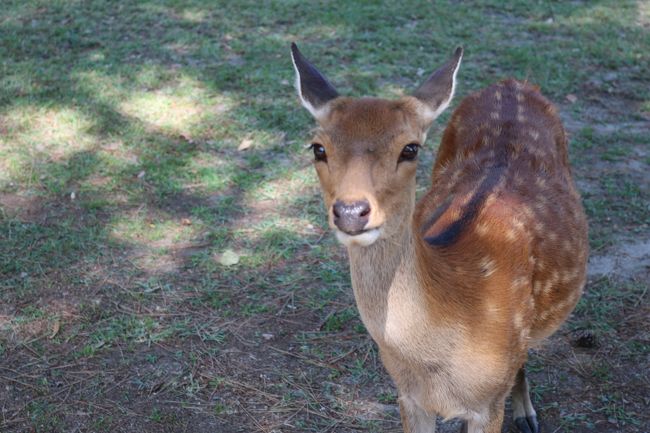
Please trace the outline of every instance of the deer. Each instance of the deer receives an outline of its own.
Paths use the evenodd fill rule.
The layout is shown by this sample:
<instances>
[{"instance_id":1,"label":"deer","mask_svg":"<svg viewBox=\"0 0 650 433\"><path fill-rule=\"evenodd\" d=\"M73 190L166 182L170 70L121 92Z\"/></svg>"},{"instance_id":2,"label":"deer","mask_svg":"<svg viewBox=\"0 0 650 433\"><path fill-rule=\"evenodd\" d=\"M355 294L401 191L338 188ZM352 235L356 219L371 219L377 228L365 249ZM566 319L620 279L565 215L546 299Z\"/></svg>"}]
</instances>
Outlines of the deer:
<instances>
[{"instance_id":1,"label":"deer","mask_svg":"<svg viewBox=\"0 0 650 433\"><path fill-rule=\"evenodd\" d=\"M503 425L505 400L511 394L514 425L523 433L538 433L539 423L531 400L525 370L528 353L555 332L571 313L584 290L588 252L587 221L569 164L567 137L556 108L529 82L506 79L465 97L451 115L438 148L429 189L416 203L416 171L418 155L436 118L451 104L464 49L458 46L451 58L424 81L412 94L391 100L369 97L354 98L340 95L328 79L291 43L291 54L299 99L318 124L310 144L331 230L348 251L353 294L361 319L378 349L383 364L397 388L401 421L405 433L435 433L436 417L461 419L464 433L498 433Z\"/></svg>"}]
</instances>

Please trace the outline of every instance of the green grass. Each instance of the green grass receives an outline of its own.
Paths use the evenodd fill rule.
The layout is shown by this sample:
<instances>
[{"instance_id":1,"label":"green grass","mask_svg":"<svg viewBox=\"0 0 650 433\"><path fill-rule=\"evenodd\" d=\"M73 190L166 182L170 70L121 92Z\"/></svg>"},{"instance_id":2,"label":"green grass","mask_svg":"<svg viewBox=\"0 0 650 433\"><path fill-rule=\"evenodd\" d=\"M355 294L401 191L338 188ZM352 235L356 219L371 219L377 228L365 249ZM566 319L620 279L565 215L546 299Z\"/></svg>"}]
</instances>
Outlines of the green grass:
<instances>
[{"instance_id":1,"label":"green grass","mask_svg":"<svg viewBox=\"0 0 650 433\"><path fill-rule=\"evenodd\" d=\"M2 431L65 431L80 427L96 431L181 431L189 424L196 431L390 431L399 425L393 413L372 413L371 401L394 405L395 394L353 305L345 254L328 232L316 177L304 146L314 122L296 98L288 45L294 40L344 94L395 97L411 91L460 44L467 50L459 75L458 98L508 75L532 81L560 107L570 132L572 161L590 221L592 250L605 254L629 236L648 239L648 113L650 105L650 10L639 1L470 1L344 2L161 0L122 2L107 0L8 0L0 12L0 357ZM648 307L640 282L613 278L591 283L568 329L588 328L617 343L592 356L594 372L585 376L593 395L569 395L550 372L555 368L569 379L575 373L569 357L548 361L546 351L533 360L540 402L558 394L563 406L542 406L551 426L586 431L610 418L620 423L608 431L640 431L636 404L644 399L635 378L623 380L623 372L649 352L640 322L624 327L621 320ZM435 126L418 170L419 194L425 190L441 128ZM218 261L226 249L238 254L239 263L226 267ZM607 376L604 356L621 361ZM252 143L247 150L237 150L244 139ZM570 105L566 94L578 97Z\"/></svg>"}]
</instances>

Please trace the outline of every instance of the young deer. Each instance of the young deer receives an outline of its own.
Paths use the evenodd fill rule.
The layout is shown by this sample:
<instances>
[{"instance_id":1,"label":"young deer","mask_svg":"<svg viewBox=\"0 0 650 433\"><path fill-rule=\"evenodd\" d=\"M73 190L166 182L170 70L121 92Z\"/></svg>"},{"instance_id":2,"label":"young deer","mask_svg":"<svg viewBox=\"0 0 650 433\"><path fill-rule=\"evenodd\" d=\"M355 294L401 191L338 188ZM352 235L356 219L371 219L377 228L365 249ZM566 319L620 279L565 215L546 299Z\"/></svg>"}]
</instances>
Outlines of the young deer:
<instances>
[{"instance_id":1,"label":"young deer","mask_svg":"<svg viewBox=\"0 0 650 433\"><path fill-rule=\"evenodd\" d=\"M575 306L584 286L587 255L587 222L569 169L566 134L554 107L532 85L509 79L465 98L450 119L440 145L428 194L415 204L417 154L434 119L450 104L456 84L456 76L463 52L459 47L449 62L432 74L412 95L395 100L341 97L325 77L292 45L292 56L300 99L319 124L312 146L330 226L348 250L354 295L363 322L378 346L382 360L397 387L402 421L406 433L434 433L436 416L464 419L463 432L501 433L505 398L512 391L514 420L521 432L533 433L539 430L524 371L528 348L556 331Z\"/></svg>"}]
</instances>

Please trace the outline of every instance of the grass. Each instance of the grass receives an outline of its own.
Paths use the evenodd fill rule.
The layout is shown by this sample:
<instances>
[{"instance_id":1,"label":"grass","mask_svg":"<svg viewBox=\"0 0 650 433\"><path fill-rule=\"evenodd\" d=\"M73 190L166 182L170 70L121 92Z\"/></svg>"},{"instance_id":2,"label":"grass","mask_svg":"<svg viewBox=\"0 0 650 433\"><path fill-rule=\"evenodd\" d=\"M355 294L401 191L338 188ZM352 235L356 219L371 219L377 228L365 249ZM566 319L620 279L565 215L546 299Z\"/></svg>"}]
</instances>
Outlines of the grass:
<instances>
[{"instance_id":1,"label":"grass","mask_svg":"<svg viewBox=\"0 0 650 433\"><path fill-rule=\"evenodd\" d=\"M345 254L328 233L317 183L305 146L313 122L296 100L288 46L295 40L344 94L394 97L410 91L459 44L466 48L458 98L506 76L530 79L560 107L571 137L571 158L590 220L593 252L613 255L622 241L649 238L648 113L650 102L649 10L642 1L557 2L553 1L391 2L214 2L203 0L148 0L139 2L8 0L0 13L0 376L3 431L68 431L77 427L94 431L265 431L399 431L394 390L354 309ZM640 432L649 421L643 407L648 381L635 372L648 353L644 273L593 280L568 327L531 358L537 404L549 430ZM425 190L441 127L435 129L420 162L419 193ZM597 335L600 346L592 351L569 346L571 331L589 329ZM238 256L238 263L224 267L219 260L228 249Z\"/></svg>"}]
</instances>

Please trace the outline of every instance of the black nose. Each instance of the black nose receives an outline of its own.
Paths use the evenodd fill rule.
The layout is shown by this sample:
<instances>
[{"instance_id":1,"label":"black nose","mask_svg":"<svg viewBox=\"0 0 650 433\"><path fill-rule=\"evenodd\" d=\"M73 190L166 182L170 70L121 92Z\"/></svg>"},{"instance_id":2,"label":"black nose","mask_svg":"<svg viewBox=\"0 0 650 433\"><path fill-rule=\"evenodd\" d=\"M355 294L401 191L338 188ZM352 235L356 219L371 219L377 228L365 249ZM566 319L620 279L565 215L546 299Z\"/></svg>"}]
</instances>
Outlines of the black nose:
<instances>
[{"instance_id":1,"label":"black nose","mask_svg":"<svg viewBox=\"0 0 650 433\"><path fill-rule=\"evenodd\" d=\"M370 205L367 200L358 201L351 203L345 203L337 199L333 206L334 223L342 231L352 235L362 232L368 221L371 210Z\"/></svg>"}]
</instances>

